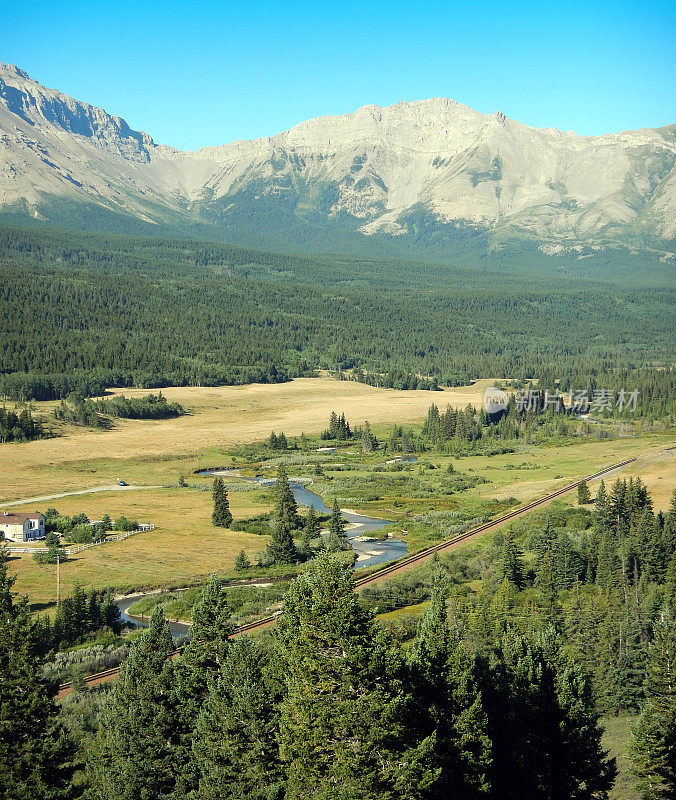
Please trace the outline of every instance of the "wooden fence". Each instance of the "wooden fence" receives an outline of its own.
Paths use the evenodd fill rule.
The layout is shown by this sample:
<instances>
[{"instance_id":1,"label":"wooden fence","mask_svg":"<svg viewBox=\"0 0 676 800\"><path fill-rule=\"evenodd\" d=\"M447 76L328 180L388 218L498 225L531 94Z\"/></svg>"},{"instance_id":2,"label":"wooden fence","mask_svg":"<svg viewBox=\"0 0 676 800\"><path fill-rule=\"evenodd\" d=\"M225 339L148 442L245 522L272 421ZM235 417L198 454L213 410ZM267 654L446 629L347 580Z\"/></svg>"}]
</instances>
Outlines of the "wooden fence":
<instances>
[{"instance_id":1,"label":"wooden fence","mask_svg":"<svg viewBox=\"0 0 676 800\"><path fill-rule=\"evenodd\" d=\"M153 530L155 528L154 524L141 524L136 529L129 531L125 531L115 534L107 536L104 540L97 542L86 543L70 547L58 548L68 556L71 556L93 547L109 542L116 541L121 541L137 534ZM30 554L50 552L48 547L7 547L7 551L11 554L32 553Z\"/></svg>"}]
</instances>

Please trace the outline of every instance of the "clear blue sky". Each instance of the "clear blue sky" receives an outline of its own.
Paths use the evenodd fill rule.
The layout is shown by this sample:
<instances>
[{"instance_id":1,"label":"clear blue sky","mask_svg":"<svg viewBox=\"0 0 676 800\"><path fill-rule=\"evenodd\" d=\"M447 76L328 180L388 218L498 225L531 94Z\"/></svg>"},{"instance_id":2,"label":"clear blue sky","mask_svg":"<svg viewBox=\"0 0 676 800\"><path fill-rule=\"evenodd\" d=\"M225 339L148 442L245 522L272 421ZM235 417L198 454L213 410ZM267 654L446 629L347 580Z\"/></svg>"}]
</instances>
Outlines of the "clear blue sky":
<instances>
[{"instance_id":1,"label":"clear blue sky","mask_svg":"<svg viewBox=\"0 0 676 800\"><path fill-rule=\"evenodd\" d=\"M11 12L5 11L0 39L0 60L17 64L42 83L124 117L133 128L145 130L157 141L185 149L274 134L312 117L350 112L365 104L385 104L437 96L450 97L483 112L502 111L511 117L535 127L551 126L589 134L676 123L676 28L673 2L490 2L408 2L267 2L125 2L49 2L12 4Z\"/></svg>"}]
</instances>

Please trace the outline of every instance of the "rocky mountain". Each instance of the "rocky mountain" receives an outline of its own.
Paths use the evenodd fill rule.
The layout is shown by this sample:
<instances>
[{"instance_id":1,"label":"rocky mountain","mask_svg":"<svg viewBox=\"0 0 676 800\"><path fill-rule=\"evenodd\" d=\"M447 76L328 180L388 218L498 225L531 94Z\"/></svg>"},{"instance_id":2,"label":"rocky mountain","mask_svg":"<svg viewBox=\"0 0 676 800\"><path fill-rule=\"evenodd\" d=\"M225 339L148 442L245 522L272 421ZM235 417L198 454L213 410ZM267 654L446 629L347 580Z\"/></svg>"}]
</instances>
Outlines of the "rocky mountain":
<instances>
[{"instance_id":1,"label":"rocky mountain","mask_svg":"<svg viewBox=\"0 0 676 800\"><path fill-rule=\"evenodd\" d=\"M130 129L125 120L39 84L16 66L0 64L0 218L25 216L62 223L66 207L73 218L95 220L97 213L154 224L200 225L230 232L247 231L254 240L258 231L293 234L300 226L378 239L443 235L444 231L487 233L494 244L510 239L533 239L547 252L617 244L671 250L676 233L676 125L590 137L552 129L534 129L497 113L487 116L449 99L438 98L383 107L366 106L351 114L313 119L272 137L185 152L155 143L148 134Z\"/></svg>"}]
</instances>

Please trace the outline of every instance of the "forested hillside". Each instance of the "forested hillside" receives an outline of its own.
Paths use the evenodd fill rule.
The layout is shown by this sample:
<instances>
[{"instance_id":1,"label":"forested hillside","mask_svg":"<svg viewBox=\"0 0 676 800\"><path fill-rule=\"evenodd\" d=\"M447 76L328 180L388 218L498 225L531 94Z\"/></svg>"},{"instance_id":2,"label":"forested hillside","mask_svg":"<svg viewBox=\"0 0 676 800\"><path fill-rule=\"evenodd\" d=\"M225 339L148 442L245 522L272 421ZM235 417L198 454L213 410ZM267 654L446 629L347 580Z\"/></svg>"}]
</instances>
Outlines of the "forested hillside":
<instances>
[{"instance_id":1,"label":"forested hillside","mask_svg":"<svg viewBox=\"0 0 676 800\"><path fill-rule=\"evenodd\" d=\"M341 258L292 257L200 243L4 229L0 238L0 295L7 312L0 320L0 388L11 399L60 398L76 390L85 395L100 394L106 386L146 386L225 384L281 381L322 368L343 371L355 368L400 388L415 386L420 375L451 386L481 376L585 380L588 387L634 380L634 370L641 369L643 384L663 379L644 374L670 365L673 359L672 290L655 265L647 266L649 288L636 288L637 275L625 268L585 275L579 266L539 277L524 271L465 270L444 265Z\"/></svg>"}]
</instances>

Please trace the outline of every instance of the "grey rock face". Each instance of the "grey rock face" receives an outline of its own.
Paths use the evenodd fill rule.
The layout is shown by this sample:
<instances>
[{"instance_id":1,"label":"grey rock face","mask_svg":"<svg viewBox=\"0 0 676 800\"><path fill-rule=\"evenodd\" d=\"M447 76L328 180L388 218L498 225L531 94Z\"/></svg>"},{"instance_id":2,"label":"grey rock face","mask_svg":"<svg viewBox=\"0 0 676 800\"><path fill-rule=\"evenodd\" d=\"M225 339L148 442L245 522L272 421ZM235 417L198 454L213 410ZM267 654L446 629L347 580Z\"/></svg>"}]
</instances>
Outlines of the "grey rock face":
<instances>
[{"instance_id":1,"label":"grey rock face","mask_svg":"<svg viewBox=\"0 0 676 800\"><path fill-rule=\"evenodd\" d=\"M438 222L478 225L506 235L524 235L542 240L551 251L581 243L624 241L641 234L669 240L676 236L676 126L586 137L553 129L534 129L509 119L501 111L487 116L443 97L386 107L366 106L351 114L310 120L276 136L187 152L156 144L147 134L131 130L123 119L42 86L13 65L0 65L0 207L22 202L37 210L42 200L64 197L71 201L91 202L150 221L162 221L163 213L204 215L217 206L223 214L245 196L249 202L281 201L326 218L350 218L364 235L380 232L402 234L413 209Z\"/></svg>"}]
</instances>

